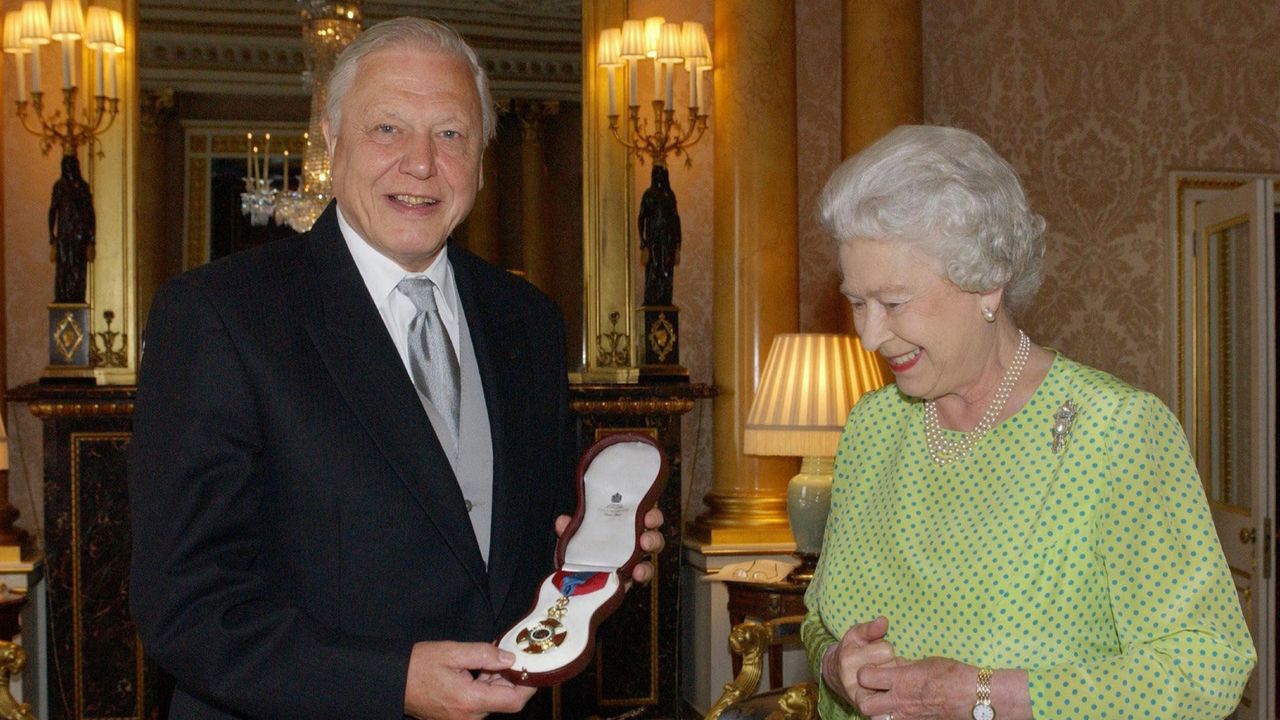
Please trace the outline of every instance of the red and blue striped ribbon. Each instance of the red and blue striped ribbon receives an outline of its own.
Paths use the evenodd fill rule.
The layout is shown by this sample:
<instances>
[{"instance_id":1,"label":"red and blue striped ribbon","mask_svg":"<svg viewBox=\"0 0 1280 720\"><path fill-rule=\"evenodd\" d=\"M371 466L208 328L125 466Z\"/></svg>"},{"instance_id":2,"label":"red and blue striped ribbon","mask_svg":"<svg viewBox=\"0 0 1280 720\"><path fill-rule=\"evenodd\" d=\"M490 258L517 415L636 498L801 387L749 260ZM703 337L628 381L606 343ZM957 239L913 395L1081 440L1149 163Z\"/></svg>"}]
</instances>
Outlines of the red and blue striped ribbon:
<instances>
[{"instance_id":1,"label":"red and blue striped ribbon","mask_svg":"<svg viewBox=\"0 0 1280 720\"><path fill-rule=\"evenodd\" d=\"M577 594L586 594L604 587L608 572L571 572L562 570L556 572L553 576L553 582L562 594L567 597Z\"/></svg>"}]
</instances>

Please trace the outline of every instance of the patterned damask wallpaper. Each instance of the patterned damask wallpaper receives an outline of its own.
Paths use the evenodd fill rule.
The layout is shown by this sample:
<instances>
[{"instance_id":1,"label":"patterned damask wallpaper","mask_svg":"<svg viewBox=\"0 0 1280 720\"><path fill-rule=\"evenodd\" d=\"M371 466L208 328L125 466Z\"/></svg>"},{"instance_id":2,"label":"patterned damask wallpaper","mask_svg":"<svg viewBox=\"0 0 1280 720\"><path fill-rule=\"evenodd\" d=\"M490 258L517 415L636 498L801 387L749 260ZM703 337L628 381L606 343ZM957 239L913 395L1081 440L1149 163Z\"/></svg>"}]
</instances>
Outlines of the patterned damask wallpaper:
<instances>
[{"instance_id":1,"label":"patterned damask wallpaper","mask_svg":"<svg viewBox=\"0 0 1280 720\"><path fill-rule=\"evenodd\" d=\"M798 206L798 255L800 299L800 330L806 332L843 332L852 327L846 302L838 290L840 280L834 244L817 218L817 199L829 176L842 160L841 137L841 0L799 0L796 4L797 60Z\"/></svg>"},{"instance_id":2,"label":"patterned damask wallpaper","mask_svg":"<svg viewBox=\"0 0 1280 720\"><path fill-rule=\"evenodd\" d=\"M1168 176L1171 170L1217 170L1280 173L1280 4L1272 0L923 0L925 122L960 126L982 135L1020 171L1034 208L1047 219L1046 283L1022 323L1035 339L1172 401L1174 339ZM839 0L800 0L797 4L799 49L811 57L800 69L801 329L837 329L841 318L832 316L834 249L807 209L833 165L830 138L839 134Z\"/></svg>"},{"instance_id":3,"label":"patterned damask wallpaper","mask_svg":"<svg viewBox=\"0 0 1280 720\"><path fill-rule=\"evenodd\" d=\"M988 139L1020 171L1033 205L1048 221L1046 282L1024 325L1034 338L1172 401L1173 390L1172 244L1169 225L1168 175L1171 170L1212 170L1280 172L1280 3L1270 0L1046 0L1014 3L1002 0L924 0L925 109L927 121L969 128Z\"/></svg>"},{"instance_id":4,"label":"patterned damask wallpaper","mask_svg":"<svg viewBox=\"0 0 1280 720\"><path fill-rule=\"evenodd\" d=\"M1280 2L1266 0L923 0L924 105L926 122L960 126L982 135L1020 171L1034 208L1048 220L1046 283L1022 324L1036 340L1160 395L1168 404L1173 398L1173 306L1168 181L1171 170L1280 171ZM816 196L841 158L841 0L796 0L800 331L835 332L850 327L844 301L839 295L835 248L815 217ZM694 463L688 518L696 515L711 484L708 417L686 424L686 464ZM688 248L676 282L682 307L709 307L711 289L694 278ZM701 316L685 327L689 345L710 344L709 319ZM714 382L705 356L689 364L695 380Z\"/></svg>"}]
</instances>

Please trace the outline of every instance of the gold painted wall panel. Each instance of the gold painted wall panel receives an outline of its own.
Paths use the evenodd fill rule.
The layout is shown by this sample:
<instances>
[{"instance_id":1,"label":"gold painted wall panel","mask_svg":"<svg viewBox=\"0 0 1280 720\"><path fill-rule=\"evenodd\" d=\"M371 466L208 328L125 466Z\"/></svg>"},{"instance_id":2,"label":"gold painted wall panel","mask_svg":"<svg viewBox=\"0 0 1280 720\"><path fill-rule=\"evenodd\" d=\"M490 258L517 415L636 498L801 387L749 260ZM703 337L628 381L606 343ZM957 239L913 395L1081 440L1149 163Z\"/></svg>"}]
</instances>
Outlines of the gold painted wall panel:
<instances>
[{"instance_id":1,"label":"gold painted wall panel","mask_svg":"<svg viewBox=\"0 0 1280 720\"><path fill-rule=\"evenodd\" d=\"M668 162L671 186L677 197L682 231L682 246L679 263L674 272L674 303L681 308L680 323L684 338L680 349L681 364L688 368L693 382L712 382L711 333L712 311L712 248L714 117L717 112L717 100L712 92L707 92L704 104L712 118L712 126L687 155L693 164L687 166L683 157ZM711 488L711 441L712 433L711 400L703 400L686 416L682 430L686 517L691 519L703 511L702 498ZM703 23L710 37L714 37L714 14L711 0L632 0L630 17L637 18L659 15L673 21L691 20ZM641 195L650 183L651 164L634 167L634 190L629 213L630 223L635 223ZM643 267L637 251L634 266L634 302L638 307L643 297ZM675 103L682 118L687 107L688 81L674 83ZM639 85L641 107L647 109L652 96L652 81L642 75ZM707 76L708 87L715 83Z\"/></svg>"}]
</instances>

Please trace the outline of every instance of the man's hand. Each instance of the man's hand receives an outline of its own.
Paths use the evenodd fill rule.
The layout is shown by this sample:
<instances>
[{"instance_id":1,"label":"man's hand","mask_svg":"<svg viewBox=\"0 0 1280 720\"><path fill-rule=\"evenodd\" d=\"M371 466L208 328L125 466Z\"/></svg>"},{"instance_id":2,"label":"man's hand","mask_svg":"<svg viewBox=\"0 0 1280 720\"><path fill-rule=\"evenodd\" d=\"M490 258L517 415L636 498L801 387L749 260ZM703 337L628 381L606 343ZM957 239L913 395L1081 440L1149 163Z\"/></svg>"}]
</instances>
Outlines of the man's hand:
<instances>
[{"instance_id":1,"label":"man's hand","mask_svg":"<svg viewBox=\"0 0 1280 720\"><path fill-rule=\"evenodd\" d=\"M405 691L405 715L423 720L462 718L481 718L493 712L512 713L521 710L537 688L514 685L496 673L501 670L510 668L515 659L512 654L485 643L419 642L412 648Z\"/></svg>"},{"instance_id":2,"label":"man's hand","mask_svg":"<svg viewBox=\"0 0 1280 720\"><path fill-rule=\"evenodd\" d=\"M661 510L655 506L646 513L644 523L647 530L640 537L640 546L642 550L648 553L660 552L665 546L665 540L660 530L664 520ZM632 581L640 583L646 583L653 578L653 566L647 562L639 562L632 568ZM561 536L572 519L569 515L560 515L555 522L555 530L557 537Z\"/></svg>"},{"instance_id":3,"label":"man's hand","mask_svg":"<svg viewBox=\"0 0 1280 720\"><path fill-rule=\"evenodd\" d=\"M821 666L821 674L826 685L830 690L861 711L866 714L863 703L875 692L859 684L860 673L864 668L895 662L895 650L884 638L888 628L888 620L882 616L870 622L855 625L848 630L838 644L825 653Z\"/></svg>"}]
</instances>

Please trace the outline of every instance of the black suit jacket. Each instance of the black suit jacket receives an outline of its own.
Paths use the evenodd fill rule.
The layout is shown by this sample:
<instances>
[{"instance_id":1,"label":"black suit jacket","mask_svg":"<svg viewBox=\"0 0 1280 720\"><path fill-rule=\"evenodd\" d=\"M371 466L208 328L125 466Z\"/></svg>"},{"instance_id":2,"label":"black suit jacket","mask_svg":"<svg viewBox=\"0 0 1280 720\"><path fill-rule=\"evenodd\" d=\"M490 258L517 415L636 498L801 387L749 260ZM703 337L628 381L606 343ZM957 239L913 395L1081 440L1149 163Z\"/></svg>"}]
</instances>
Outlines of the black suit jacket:
<instances>
[{"instance_id":1,"label":"black suit jacket","mask_svg":"<svg viewBox=\"0 0 1280 720\"><path fill-rule=\"evenodd\" d=\"M453 246L448 250L483 381L494 447L494 514L489 567L485 567L465 510L463 496L406 371L341 236L332 205L308 233L251 250L187 273L163 286L153 303L144 346L128 472L133 534L130 602L146 651L177 679L172 717L400 717L411 644L424 640L491 641L526 611L554 558L554 516L575 503L562 319L550 300L523 281Z\"/></svg>"}]
</instances>

